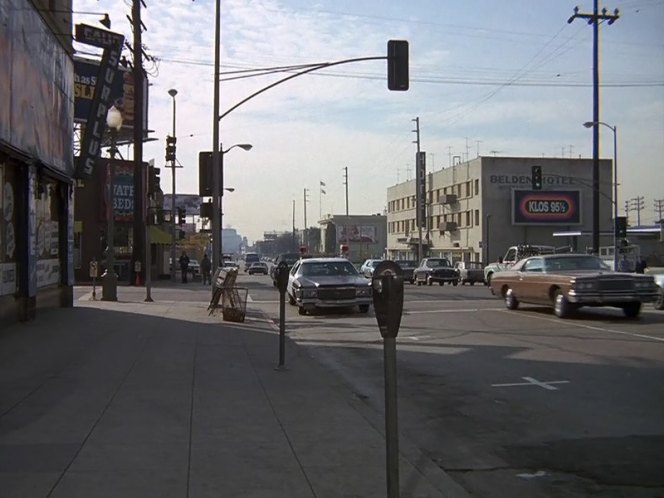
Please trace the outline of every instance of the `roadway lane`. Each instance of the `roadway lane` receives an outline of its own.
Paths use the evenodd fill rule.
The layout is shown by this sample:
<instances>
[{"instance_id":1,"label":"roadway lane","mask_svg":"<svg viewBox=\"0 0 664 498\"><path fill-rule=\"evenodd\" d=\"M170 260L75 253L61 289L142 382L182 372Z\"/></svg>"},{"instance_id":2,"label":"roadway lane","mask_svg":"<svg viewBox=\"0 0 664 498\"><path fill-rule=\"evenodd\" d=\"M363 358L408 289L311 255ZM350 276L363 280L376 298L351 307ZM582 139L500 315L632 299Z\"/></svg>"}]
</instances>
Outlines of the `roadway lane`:
<instances>
[{"instance_id":1,"label":"roadway lane","mask_svg":"<svg viewBox=\"0 0 664 498\"><path fill-rule=\"evenodd\" d=\"M572 320L560 320L544 307L528 307L510 312L482 286L443 286L421 287L406 285L405 311L398 340L398 358L400 431L475 496L581 497L591 495L615 497L651 497L664 495L664 313L647 306L639 320L624 319L620 310L602 309L583 310ZM286 326L289 336L345 379L349 386L379 417L383 410L382 343L372 311L368 315L345 311L300 317L295 307L287 306ZM263 276L241 279L249 287L253 305L278 320L278 293Z\"/></svg>"}]
</instances>

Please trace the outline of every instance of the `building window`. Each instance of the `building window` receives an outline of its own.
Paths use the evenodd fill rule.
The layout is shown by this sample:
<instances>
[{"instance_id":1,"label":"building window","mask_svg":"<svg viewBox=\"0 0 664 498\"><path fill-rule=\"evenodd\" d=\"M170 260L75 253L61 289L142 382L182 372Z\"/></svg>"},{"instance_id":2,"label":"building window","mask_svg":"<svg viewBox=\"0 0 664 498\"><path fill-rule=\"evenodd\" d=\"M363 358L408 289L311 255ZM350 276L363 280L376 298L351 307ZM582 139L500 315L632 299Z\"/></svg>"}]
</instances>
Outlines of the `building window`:
<instances>
[{"instance_id":1,"label":"building window","mask_svg":"<svg viewBox=\"0 0 664 498\"><path fill-rule=\"evenodd\" d=\"M472 223L471 218L471 211L466 211L466 226L471 226Z\"/></svg>"},{"instance_id":2,"label":"building window","mask_svg":"<svg viewBox=\"0 0 664 498\"><path fill-rule=\"evenodd\" d=\"M479 226L480 224L480 212L479 210L475 210L475 226Z\"/></svg>"},{"instance_id":3,"label":"building window","mask_svg":"<svg viewBox=\"0 0 664 498\"><path fill-rule=\"evenodd\" d=\"M474 183L475 185L475 195L479 195L479 179L475 179Z\"/></svg>"}]
</instances>

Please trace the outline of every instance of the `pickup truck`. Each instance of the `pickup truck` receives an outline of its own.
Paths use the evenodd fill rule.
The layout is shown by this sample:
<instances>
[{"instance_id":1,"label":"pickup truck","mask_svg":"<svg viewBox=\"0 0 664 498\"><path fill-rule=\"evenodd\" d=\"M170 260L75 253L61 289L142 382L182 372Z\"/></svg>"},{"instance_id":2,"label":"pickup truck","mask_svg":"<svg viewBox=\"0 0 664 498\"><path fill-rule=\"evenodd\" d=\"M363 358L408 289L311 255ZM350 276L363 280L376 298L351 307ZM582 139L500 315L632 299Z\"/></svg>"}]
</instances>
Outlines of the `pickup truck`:
<instances>
[{"instance_id":1,"label":"pickup truck","mask_svg":"<svg viewBox=\"0 0 664 498\"><path fill-rule=\"evenodd\" d=\"M536 256L546 254L552 254L559 251L553 246L522 244L520 245L512 246L508 249L503 257L499 258L498 262L491 263L484 268L484 280L488 286L494 273L509 269L514 264L521 259L532 256ZM567 252L570 249L566 248Z\"/></svg>"}]
</instances>

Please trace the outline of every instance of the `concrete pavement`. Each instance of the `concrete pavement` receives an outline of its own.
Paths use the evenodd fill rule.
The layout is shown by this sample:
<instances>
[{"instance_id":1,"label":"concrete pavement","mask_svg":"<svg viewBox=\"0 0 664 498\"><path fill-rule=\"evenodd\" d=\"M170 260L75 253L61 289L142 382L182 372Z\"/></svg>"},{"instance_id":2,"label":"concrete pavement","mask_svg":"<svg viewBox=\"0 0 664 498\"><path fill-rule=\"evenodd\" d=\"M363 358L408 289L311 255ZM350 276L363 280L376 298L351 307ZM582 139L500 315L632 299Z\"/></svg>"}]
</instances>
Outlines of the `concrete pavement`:
<instances>
[{"instance_id":1,"label":"concrete pavement","mask_svg":"<svg viewBox=\"0 0 664 498\"><path fill-rule=\"evenodd\" d=\"M275 370L278 359L278 334L272 322L249 306L245 323L222 322L221 314L207 316L208 292L200 292L201 286L160 284L152 289L153 302L146 304L144 287L119 287L118 302L92 301L90 291L75 301L75 308L43 310L35 321L17 324L0 331L0 497L291 497L386 497L384 419L369 409L340 379L307 356L296 344L286 340L286 371ZM465 496L464 490L408 441L399 439L401 497Z\"/></svg>"}]
</instances>

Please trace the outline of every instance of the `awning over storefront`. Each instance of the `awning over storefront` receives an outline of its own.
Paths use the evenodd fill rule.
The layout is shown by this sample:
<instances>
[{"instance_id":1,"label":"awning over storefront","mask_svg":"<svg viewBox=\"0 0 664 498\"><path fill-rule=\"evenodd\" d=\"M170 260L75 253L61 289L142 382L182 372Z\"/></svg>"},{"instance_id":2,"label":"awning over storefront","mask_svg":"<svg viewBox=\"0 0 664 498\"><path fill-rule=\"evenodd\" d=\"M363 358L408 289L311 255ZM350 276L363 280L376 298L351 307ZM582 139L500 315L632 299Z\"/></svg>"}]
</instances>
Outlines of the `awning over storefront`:
<instances>
[{"instance_id":1,"label":"awning over storefront","mask_svg":"<svg viewBox=\"0 0 664 498\"><path fill-rule=\"evenodd\" d=\"M162 245L170 245L172 241L172 235L156 226L149 226L150 240L151 244Z\"/></svg>"}]
</instances>

